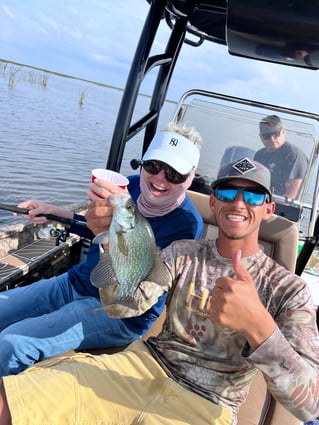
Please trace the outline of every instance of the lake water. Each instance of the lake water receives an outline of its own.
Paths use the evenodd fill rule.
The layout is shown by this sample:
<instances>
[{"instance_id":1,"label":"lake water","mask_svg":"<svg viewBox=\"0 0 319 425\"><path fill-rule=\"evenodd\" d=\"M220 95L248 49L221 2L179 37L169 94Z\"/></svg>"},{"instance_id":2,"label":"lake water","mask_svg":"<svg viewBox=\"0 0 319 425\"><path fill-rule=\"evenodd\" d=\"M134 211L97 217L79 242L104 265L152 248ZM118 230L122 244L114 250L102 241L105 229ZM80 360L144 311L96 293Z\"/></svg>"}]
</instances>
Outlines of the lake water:
<instances>
[{"instance_id":1,"label":"lake water","mask_svg":"<svg viewBox=\"0 0 319 425\"><path fill-rule=\"evenodd\" d=\"M68 208L72 208L86 201L88 184L91 179L91 168L105 168L114 127L123 92L119 89L38 71L0 62L0 147L1 169L0 203L12 204L16 205L25 200L33 198ZM200 117L204 124L195 121L195 125L202 135L204 140L198 173L209 176L216 176L222 154L227 145L241 144L243 136L252 138L256 144L255 149L259 149L261 143L256 131L260 118L266 114L264 110L252 118L247 129L247 119L244 126L235 115L231 121L218 105L219 111L213 115L209 112L205 116L205 107L201 108ZM123 174L128 175L136 173L130 168L130 161L134 158L138 158L142 150L142 142L143 134L138 134L126 147L121 170ZM165 102L159 121L159 128L163 128L172 118L176 109L176 103ZM0 227L23 220L19 217L0 209ZM137 103L136 113L133 122L148 108L150 97L140 96ZM299 138L302 132L295 123L291 123L292 131L287 131L290 141L300 145ZM308 190L306 202L310 202L314 192ZM303 139L304 148L308 140ZM187 112L183 118L187 121Z\"/></svg>"},{"instance_id":2,"label":"lake water","mask_svg":"<svg viewBox=\"0 0 319 425\"><path fill-rule=\"evenodd\" d=\"M40 71L33 71L28 68L9 65L4 68L2 63L2 72L0 76L0 142L1 176L0 203L17 204L25 200L33 198L70 208L87 200L87 189L91 176L91 168L105 168L110 143L116 118L122 95L122 90L112 88L52 74L46 74L47 86L43 88L44 80ZM127 175L135 173L129 165L130 160L137 157L143 136L140 134L140 144L133 143L131 148L129 145L120 171ZM160 117L160 125L163 126L172 118L176 105L167 102ZM5 210L0 210L0 227L22 219ZM138 110L143 111L150 98L142 96L138 102ZM78 104L83 97L83 105Z\"/></svg>"}]
</instances>

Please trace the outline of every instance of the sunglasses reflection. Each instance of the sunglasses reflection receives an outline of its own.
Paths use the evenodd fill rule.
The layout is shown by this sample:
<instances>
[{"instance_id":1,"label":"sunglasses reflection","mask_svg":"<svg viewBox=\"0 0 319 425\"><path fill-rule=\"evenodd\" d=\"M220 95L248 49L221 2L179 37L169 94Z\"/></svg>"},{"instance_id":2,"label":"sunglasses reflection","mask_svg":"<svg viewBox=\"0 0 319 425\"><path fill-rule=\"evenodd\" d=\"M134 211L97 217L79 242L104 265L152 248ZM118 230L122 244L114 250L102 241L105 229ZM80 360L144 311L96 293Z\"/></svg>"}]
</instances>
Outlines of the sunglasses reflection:
<instances>
[{"instance_id":1,"label":"sunglasses reflection","mask_svg":"<svg viewBox=\"0 0 319 425\"><path fill-rule=\"evenodd\" d=\"M260 206L264 204L264 202L270 202L270 198L268 193L262 189L249 187L245 187L229 185L220 185L214 189L214 195L219 201L226 202L233 202L237 198L239 194L242 194L243 199L245 203L251 206Z\"/></svg>"}]
</instances>

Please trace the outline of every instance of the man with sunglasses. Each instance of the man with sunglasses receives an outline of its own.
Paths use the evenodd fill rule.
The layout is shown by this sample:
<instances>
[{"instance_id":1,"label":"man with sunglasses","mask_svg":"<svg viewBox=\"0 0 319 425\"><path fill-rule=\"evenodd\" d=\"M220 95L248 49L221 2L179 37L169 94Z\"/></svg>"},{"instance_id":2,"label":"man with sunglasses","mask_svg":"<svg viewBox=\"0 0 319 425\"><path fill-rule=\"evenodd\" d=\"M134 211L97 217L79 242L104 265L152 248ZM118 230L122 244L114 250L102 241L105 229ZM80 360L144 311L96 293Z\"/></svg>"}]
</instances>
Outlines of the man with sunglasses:
<instances>
[{"instance_id":1,"label":"man with sunglasses","mask_svg":"<svg viewBox=\"0 0 319 425\"><path fill-rule=\"evenodd\" d=\"M285 129L279 117L275 115L271 115L263 118L259 123L260 137L265 147L255 153L254 159L264 165L270 170L272 178L272 185L275 193L290 199L297 199L299 191L308 166L308 159L302 150L298 147L290 143L285 140Z\"/></svg>"},{"instance_id":2,"label":"man with sunglasses","mask_svg":"<svg viewBox=\"0 0 319 425\"><path fill-rule=\"evenodd\" d=\"M101 307L98 289L91 284L89 275L99 260L99 249L97 244L92 244L87 254L87 260L74 266L65 273L48 279L43 279L31 285L6 291L5 296L0 298L0 377L18 373L37 362L51 356L73 349L83 350L122 346L128 344L144 335L164 310L166 293L146 312L140 316L127 319L111 319ZM139 210L149 221L154 233L157 245L162 248L179 239L200 239L204 226L202 218L185 192L192 182L199 159L202 138L194 128L170 123L166 129L156 134L144 156L140 175L129 176L128 190L132 198L137 204ZM96 234L107 229L112 217L107 199L110 194L120 190L118 187L97 178L90 186L88 198L94 200L88 207L86 218L93 233L85 229L72 225L69 230L73 233L92 238ZM56 214L56 207L39 201L31 200L19 205L31 210L27 217L37 223L44 223L46 219L35 215L46 213ZM58 215L70 217L70 212L59 208ZM83 216L75 214L74 218L84 220Z\"/></svg>"},{"instance_id":3,"label":"man with sunglasses","mask_svg":"<svg viewBox=\"0 0 319 425\"><path fill-rule=\"evenodd\" d=\"M219 229L217 240L179 240L162 250L162 258L167 268L167 283L161 287L154 277L141 282L136 294L137 304L144 296L156 299L161 292L169 291L166 320L161 333L145 342L136 341L123 352L111 355L89 356L78 354L69 359L43 362L19 375L4 378L4 387L0 393L0 425L27 423L32 419L32 424L57 423L61 425L73 423L108 424L127 424L140 423L156 425L169 424L200 425L215 424L234 425L238 409L246 397L249 386L257 371L261 371L273 396L300 420L308 420L319 415L319 352L318 348L319 340L314 307L307 285L302 279L280 266L259 248L258 234L261 221L270 218L274 211L269 170L255 161L244 158L222 168L213 184L213 192L209 204L216 217ZM112 313L122 318L124 309L120 304L112 306Z\"/></svg>"}]
</instances>

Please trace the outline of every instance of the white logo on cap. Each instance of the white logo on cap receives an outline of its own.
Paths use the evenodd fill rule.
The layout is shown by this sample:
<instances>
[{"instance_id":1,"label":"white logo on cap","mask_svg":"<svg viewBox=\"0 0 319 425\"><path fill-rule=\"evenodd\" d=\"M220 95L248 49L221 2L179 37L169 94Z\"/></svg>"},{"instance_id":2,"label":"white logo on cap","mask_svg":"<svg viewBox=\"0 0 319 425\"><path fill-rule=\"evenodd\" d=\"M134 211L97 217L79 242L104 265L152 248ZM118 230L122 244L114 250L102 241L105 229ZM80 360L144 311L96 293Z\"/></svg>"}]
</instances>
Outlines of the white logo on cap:
<instances>
[{"instance_id":1,"label":"white logo on cap","mask_svg":"<svg viewBox=\"0 0 319 425\"><path fill-rule=\"evenodd\" d=\"M246 173L256 169L256 168L255 164L251 162L248 158L244 158L240 160L237 163L233 164L233 168L236 169L239 173L243 175L246 174Z\"/></svg>"},{"instance_id":2,"label":"white logo on cap","mask_svg":"<svg viewBox=\"0 0 319 425\"><path fill-rule=\"evenodd\" d=\"M173 146L177 146L178 142L178 139L176 138L171 138L170 143L169 144Z\"/></svg>"}]
</instances>

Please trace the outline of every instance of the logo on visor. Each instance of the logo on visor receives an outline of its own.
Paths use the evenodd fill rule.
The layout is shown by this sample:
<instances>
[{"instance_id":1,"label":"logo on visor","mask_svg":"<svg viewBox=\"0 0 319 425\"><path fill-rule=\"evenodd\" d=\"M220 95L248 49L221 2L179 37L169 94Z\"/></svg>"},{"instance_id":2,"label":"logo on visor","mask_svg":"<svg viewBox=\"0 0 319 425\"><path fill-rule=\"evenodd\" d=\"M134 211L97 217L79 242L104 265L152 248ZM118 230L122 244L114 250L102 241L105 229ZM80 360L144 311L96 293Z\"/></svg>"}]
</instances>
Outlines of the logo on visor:
<instances>
[{"instance_id":1,"label":"logo on visor","mask_svg":"<svg viewBox=\"0 0 319 425\"><path fill-rule=\"evenodd\" d=\"M169 144L173 146L177 146L179 140L176 138L171 138L170 143Z\"/></svg>"},{"instance_id":2,"label":"logo on visor","mask_svg":"<svg viewBox=\"0 0 319 425\"><path fill-rule=\"evenodd\" d=\"M233 165L233 169L234 167L239 173L244 174L253 170L257 168L256 167L248 158L244 158Z\"/></svg>"}]
</instances>

